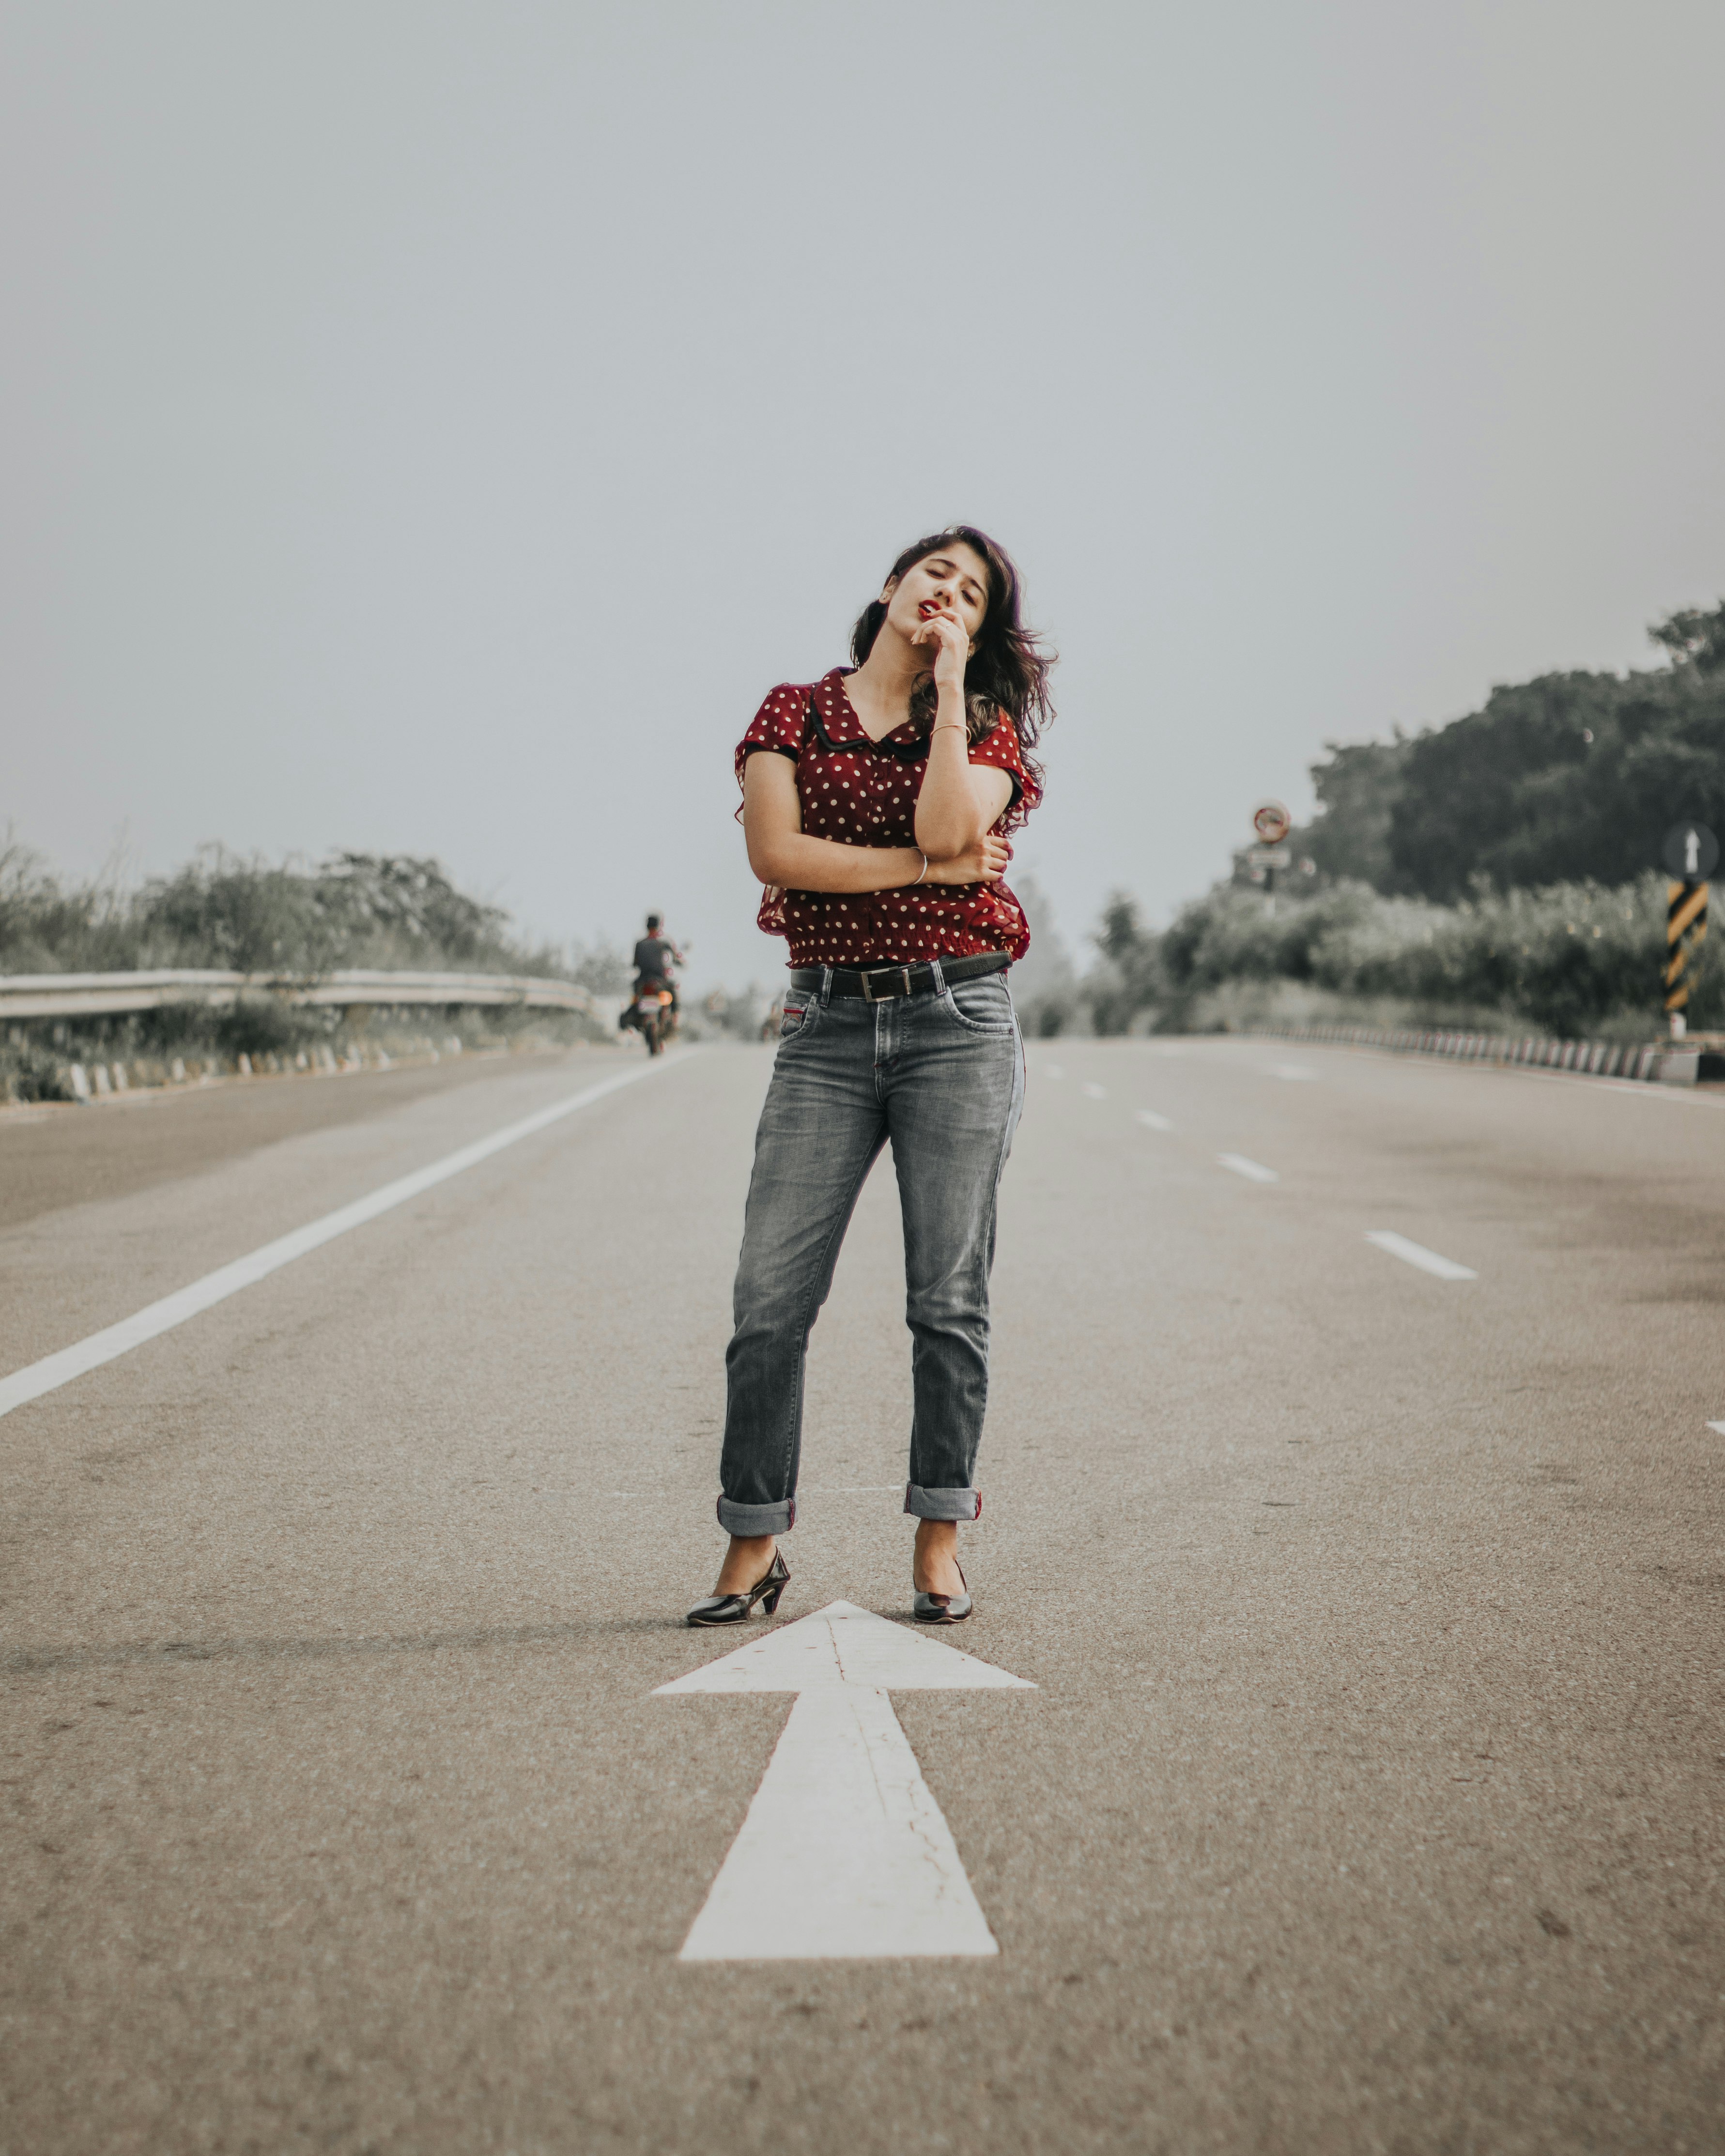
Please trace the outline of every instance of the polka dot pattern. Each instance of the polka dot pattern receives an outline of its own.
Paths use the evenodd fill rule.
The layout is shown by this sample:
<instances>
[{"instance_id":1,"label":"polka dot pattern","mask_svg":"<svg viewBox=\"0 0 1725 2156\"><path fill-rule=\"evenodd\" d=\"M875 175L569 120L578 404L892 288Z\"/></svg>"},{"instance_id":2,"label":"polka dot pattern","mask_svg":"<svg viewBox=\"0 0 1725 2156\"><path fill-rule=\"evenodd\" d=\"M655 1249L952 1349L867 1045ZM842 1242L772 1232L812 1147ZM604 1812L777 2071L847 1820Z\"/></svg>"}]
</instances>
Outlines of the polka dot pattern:
<instances>
[{"instance_id":1,"label":"polka dot pattern","mask_svg":"<svg viewBox=\"0 0 1725 2156\"><path fill-rule=\"evenodd\" d=\"M842 685L847 669L836 669L814 685L781 684L770 692L734 753L739 787L750 753L782 753L795 762L804 833L841 844L889 848L914 847L914 811L927 766L927 741L908 722L875 743L864 732ZM1004 885L914 886L869 894L813 893L766 888L757 920L762 931L788 938L790 965L858 967L1007 949L1015 961L1029 947L1029 927L1019 902ZM1040 799L1040 789L1024 765L1015 729L1004 715L992 732L969 748L970 761L1004 768L1013 778L1013 798L994 829L1004 833L1019 828Z\"/></svg>"}]
</instances>

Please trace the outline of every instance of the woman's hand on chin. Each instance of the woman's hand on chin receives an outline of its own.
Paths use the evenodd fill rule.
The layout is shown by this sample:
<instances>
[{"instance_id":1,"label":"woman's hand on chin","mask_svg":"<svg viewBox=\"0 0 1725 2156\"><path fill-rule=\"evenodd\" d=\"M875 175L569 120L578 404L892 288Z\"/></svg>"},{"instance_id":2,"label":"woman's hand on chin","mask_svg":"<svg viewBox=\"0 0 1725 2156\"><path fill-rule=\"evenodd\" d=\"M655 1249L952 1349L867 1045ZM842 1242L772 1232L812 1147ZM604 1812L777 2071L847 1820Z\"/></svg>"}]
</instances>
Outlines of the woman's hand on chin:
<instances>
[{"instance_id":1,"label":"woman's hand on chin","mask_svg":"<svg viewBox=\"0 0 1725 2156\"><path fill-rule=\"evenodd\" d=\"M961 697L963 694L970 642L963 624L952 613L940 612L931 614L910 639L913 644L933 646L933 679L937 691L955 690Z\"/></svg>"},{"instance_id":2,"label":"woman's hand on chin","mask_svg":"<svg viewBox=\"0 0 1725 2156\"><path fill-rule=\"evenodd\" d=\"M930 860L925 882L951 886L998 881L1004 875L1013 852L1006 839L991 832L983 834L973 845L957 855L941 860Z\"/></svg>"}]
</instances>

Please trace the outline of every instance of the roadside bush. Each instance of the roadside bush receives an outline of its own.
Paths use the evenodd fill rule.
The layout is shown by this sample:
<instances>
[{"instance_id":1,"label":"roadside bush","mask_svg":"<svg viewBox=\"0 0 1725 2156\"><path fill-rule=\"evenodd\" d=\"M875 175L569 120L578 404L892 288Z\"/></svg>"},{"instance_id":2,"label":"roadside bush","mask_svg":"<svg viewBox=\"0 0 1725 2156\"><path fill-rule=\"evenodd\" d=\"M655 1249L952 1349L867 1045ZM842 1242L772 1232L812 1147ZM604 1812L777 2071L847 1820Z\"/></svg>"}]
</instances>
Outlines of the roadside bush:
<instances>
[{"instance_id":1,"label":"roadside bush","mask_svg":"<svg viewBox=\"0 0 1725 2156\"><path fill-rule=\"evenodd\" d=\"M1362 882L1339 881L1308 899L1281 899L1271 917L1261 894L1229 884L1183 909L1157 944L1168 1002L1189 1004L1197 994L1242 982L1293 982L1350 998L1389 998L1440 1011L1464 1006L1495 1012L1506 1025L1526 1024L1562 1036L1608 1029L1652 1032L1661 1022L1666 892L1663 879L1650 876L1615 889L1584 882L1498 894L1483 887L1455 907L1380 895ZM1725 1021L1725 970L1702 948L1692 957L1692 1025L1702 1030Z\"/></svg>"},{"instance_id":2,"label":"roadside bush","mask_svg":"<svg viewBox=\"0 0 1725 2156\"><path fill-rule=\"evenodd\" d=\"M64 1062L39 1044L27 1042L0 1051L0 1101L8 1098L24 1103L69 1101L74 1098Z\"/></svg>"},{"instance_id":3,"label":"roadside bush","mask_svg":"<svg viewBox=\"0 0 1725 2156\"><path fill-rule=\"evenodd\" d=\"M218 846L206 848L183 870L126 891L111 874L79 886L61 883L35 854L8 836L0 845L0 973L81 972L175 967L309 975L343 968L490 972L612 977L621 963L614 953L531 945L517 936L506 911L460 892L435 860L340 852L316 866L243 859Z\"/></svg>"},{"instance_id":4,"label":"roadside bush","mask_svg":"<svg viewBox=\"0 0 1725 2156\"><path fill-rule=\"evenodd\" d=\"M77 886L64 886L33 850L19 844L8 831L0 841L0 973L71 972L110 970L147 963L132 956L137 942L126 901L112 878L102 877Z\"/></svg>"},{"instance_id":5,"label":"roadside bush","mask_svg":"<svg viewBox=\"0 0 1725 2156\"><path fill-rule=\"evenodd\" d=\"M229 1009L203 1018L201 1029L224 1054L236 1056L242 1053L255 1057L273 1053L290 1055L326 1036L328 1027L312 1009L290 1005L275 997L240 997Z\"/></svg>"},{"instance_id":6,"label":"roadside bush","mask_svg":"<svg viewBox=\"0 0 1725 2156\"><path fill-rule=\"evenodd\" d=\"M531 945L516 935L507 914L458 890L436 860L341 853L316 867L248 860L213 846L177 873L128 890L112 872L84 884L64 883L8 834L0 843L0 973L80 973L179 968L311 976L344 968L536 974L572 978L601 993L625 970L616 952ZM206 1055L293 1058L301 1050L366 1039L409 1045L447 1023L420 1009L392 1013L294 1006L262 992L222 1009L194 1001L138 1013L14 1022L0 1046L0 1094L23 1100L66 1098L66 1065ZM581 1014L500 1009L463 1013L459 1029L471 1045L547 1045L605 1037L598 1023Z\"/></svg>"},{"instance_id":7,"label":"roadside bush","mask_svg":"<svg viewBox=\"0 0 1725 2156\"><path fill-rule=\"evenodd\" d=\"M245 971L316 973L342 968L511 972L558 970L562 954L526 947L511 934L507 914L459 891L436 860L341 853L314 870L244 860L218 847L208 849L175 875L147 883L131 901L131 917L141 948L164 955L139 962Z\"/></svg>"}]
</instances>

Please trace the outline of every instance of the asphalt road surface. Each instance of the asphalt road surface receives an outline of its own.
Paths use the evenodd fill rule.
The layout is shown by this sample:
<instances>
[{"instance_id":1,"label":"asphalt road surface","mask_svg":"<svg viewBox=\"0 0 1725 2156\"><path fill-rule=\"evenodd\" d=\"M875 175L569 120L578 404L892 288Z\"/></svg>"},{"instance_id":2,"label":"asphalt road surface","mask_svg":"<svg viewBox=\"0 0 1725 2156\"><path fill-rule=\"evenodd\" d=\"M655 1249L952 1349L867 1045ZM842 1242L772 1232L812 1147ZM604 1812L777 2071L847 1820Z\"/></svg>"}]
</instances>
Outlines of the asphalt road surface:
<instances>
[{"instance_id":1,"label":"asphalt road surface","mask_svg":"<svg viewBox=\"0 0 1725 2156\"><path fill-rule=\"evenodd\" d=\"M680 1621L717 1565L713 1505L731 1279L767 1048L705 1047L664 1064L3 1418L0 2152L755 2153L1717 2151L1725 2141L1725 1729L1720 1718L1725 1424L1725 1102L1703 1095L1253 1041L1033 1043L1026 1111L1003 1199L984 1516L963 1543L978 1614L940 1638L1036 1688L894 1692L892 1702L999 1954L954 1958L679 1959L792 1712L784 1694L654 1693L737 1645ZM465 1070L296 1082L0 1124L0 1375L61 1350L262 1245L629 1066L623 1050ZM894 1621L908 1611L910 1524L900 1510L909 1394L895 1193L884 1166L865 1194L812 1353L803 1503L779 1627L840 1599Z\"/></svg>"}]
</instances>

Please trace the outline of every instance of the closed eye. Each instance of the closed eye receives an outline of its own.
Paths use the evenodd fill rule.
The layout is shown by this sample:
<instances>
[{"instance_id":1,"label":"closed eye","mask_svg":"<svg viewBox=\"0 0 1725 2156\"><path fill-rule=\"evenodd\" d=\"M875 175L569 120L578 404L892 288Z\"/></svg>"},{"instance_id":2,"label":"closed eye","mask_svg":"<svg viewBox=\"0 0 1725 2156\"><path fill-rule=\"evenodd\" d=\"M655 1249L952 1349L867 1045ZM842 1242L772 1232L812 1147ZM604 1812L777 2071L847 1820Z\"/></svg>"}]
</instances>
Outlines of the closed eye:
<instances>
[{"instance_id":1,"label":"closed eye","mask_svg":"<svg viewBox=\"0 0 1725 2156\"><path fill-rule=\"evenodd\" d=\"M986 593L973 578L966 576L960 579L958 588L965 601L979 612L986 612ZM956 562L952 558L937 556L927 557L923 565L932 578L937 580L943 575L950 575L956 568Z\"/></svg>"}]
</instances>

